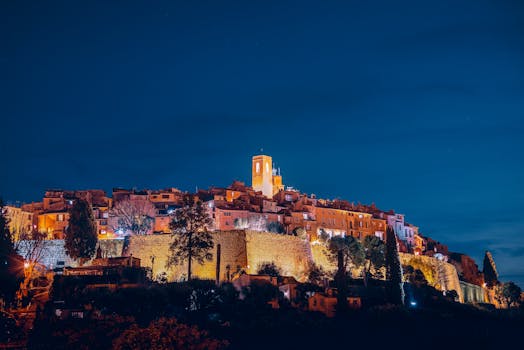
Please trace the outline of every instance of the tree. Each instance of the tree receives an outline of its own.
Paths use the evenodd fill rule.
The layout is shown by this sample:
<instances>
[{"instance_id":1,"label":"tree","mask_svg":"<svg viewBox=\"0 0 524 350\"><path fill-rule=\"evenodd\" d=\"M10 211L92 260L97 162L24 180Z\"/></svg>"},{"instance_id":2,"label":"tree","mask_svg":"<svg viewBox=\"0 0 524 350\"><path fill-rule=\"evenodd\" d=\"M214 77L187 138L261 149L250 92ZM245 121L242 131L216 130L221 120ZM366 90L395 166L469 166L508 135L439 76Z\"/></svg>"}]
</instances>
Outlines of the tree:
<instances>
[{"instance_id":1,"label":"tree","mask_svg":"<svg viewBox=\"0 0 524 350\"><path fill-rule=\"evenodd\" d=\"M45 268L43 265L39 264L46 250L46 233L35 231L30 232L24 231L19 234L18 240L13 243L16 251L24 259L24 272L25 278L20 288L19 294L22 298L28 295L33 278L43 274L45 272Z\"/></svg>"},{"instance_id":2,"label":"tree","mask_svg":"<svg viewBox=\"0 0 524 350\"><path fill-rule=\"evenodd\" d=\"M403 277L405 282L408 282L413 285L417 287L427 286L428 285L428 281L426 279L424 274L421 270L410 265L404 265L402 266L403 272Z\"/></svg>"},{"instance_id":3,"label":"tree","mask_svg":"<svg viewBox=\"0 0 524 350\"><path fill-rule=\"evenodd\" d=\"M266 262L261 264L260 265L257 272L257 273L261 275L267 275L275 277L278 277L282 275L282 272L280 268L273 262Z\"/></svg>"},{"instance_id":4,"label":"tree","mask_svg":"<svg viewBox=\"0 0 524 350\"><path fill-rule=\"evenodd\" d=\"M402 277L402 270L395 233L392 227L388 226L386 233L386 255L385 259L386 271L386 275L389 286L389 295L392 302L396 304L403 305L404 303L404 295Z\"/></svg>"},{"instance_id":5,"label":"tree","mask_svg":"<svg viewBox=\"0 0 524 350\"><path fill-rule=\"evenodd\" d=\"M65 250L68 255L75 260L79 260L80 264L82 264L94 255L98 238L96 225L90 205L88 202L82 199L77 199L69 211L70 216L69 220L69 224L66 230L65 243Z\"/></svg>"},{"instance_id":6,"label":"tree","mask_svg":"<svg viewBox=\"0 0 524 350\"><path fill-rule=\"evenodd\" d=\"M381 275L380 271L385 265L385 250L386 246L383 240L376 236L366 236L363 241L362 244L364 251L365 260L364 269L365 277L369 274L373 277L380 277Z\"/></svg>"},{"instance_id":7,"label":"tree","mask_svg":"<svg viewBox=\"0 0 524 350\"><path fill-rule=\"evenodd\" d=\"M15 252L11 230L9 230L9 221L5 214L6 213L2 199L0 197L0 299L9 304L12 300L20 284L24 277L24 262L22 257Z\"/></svg>"},{"instance_id":8,"label":"tree","mask_svg":"<svg viewBox=\"0 0 524 350\"><path fill-rule=\"evenodd\" d=\"M344 271L346 272L352 267L361 267L365 260L365 256L363 248L361 243L355 238L351 236L335 236L327 241L328 254L328 258L333 262L338 264L338 252L341 251L342 253L343 261L342 262Z\"/></svg>"},{"instance_id":9,"label":"tree","mask_svg":"<svg viewBox=\"0 0 524 350\"><path fill-rule=\"evenodd\" d=\"M314 263L311 263L309 267L307 276L309 284L310 283L319 286L323 285L325 279L327 278L327 274L322 267L323 266L319 266Z\"/></svg>"},{"instance_id":10,"label":"tree","mask_svg":"<svg viewBox=\"0 0 524 350\"><path fill-rule=\"evenodd\" d=\"M2 199L0 199L0 256L6 256L10 254L14 253L14 244L12 234L9 228L9 220L6 215L6 210Z\"/></svg>"},{"instance_id":11,"label":"tree","mask_svg":"<svg viewBox=\"0 0 524 350\"><path fill-rule=\"evenodd\" d=\"M495 290L495 297L497 301L501 304L505 304L508 309L513 305L517 307L519 306L520 299L521 293L521 288L513 282L509 281L511 282L506 282L497 286Z\"/></svg>"},{"instance_id":12,"label":"tree","mask_svg":"<svg viewBox=\"0 0 524 350\"><path fill-rule=\"evenodd\" d=\"M191 280L191 271L192 261L196 260L199 264L203 264L205 260L212 261L212 255L210 252L214 246L213 239L207 228L212 222L206 209L200 200L195 200L194 196L190 195L185 195L183 202L183 206L175 211L170 226L172 232L173 240L170 246L170 256L168 260L168 265L178 265L187 260L188 266L188 270L187 274L188 280Z\"/></svg>"},{"instance_id":13,"label":"tree","mask_svg":"<svg viewBox=\"0 0 524 350\"><path fill-rule=\"evenodd\" d=\"M178 349L197 350L212 349L216 350L228 347L228 341L218 340L210 337L208 333L196 327L180 323L175 319L161 318L151 322L149 326L145 328L141 328L136 324L134 324L120 335L113 343L113 349L118 350L126 350L128 349L147 350Z\"/></svg>"},{"instance_id":14,"label":"tree","mask_svg":"<svg viewBox=\"0 0 524 350\"><path fill-rule=\"evenodd\" d=\"M140 198L138 199L124 199L116 203L110 212L110 220L112 229L119 235L127 235L131 234L138 235L142 235L149 234L153 226L156 210L153 204L149 200Z\"/></svg>"}]
</instances>

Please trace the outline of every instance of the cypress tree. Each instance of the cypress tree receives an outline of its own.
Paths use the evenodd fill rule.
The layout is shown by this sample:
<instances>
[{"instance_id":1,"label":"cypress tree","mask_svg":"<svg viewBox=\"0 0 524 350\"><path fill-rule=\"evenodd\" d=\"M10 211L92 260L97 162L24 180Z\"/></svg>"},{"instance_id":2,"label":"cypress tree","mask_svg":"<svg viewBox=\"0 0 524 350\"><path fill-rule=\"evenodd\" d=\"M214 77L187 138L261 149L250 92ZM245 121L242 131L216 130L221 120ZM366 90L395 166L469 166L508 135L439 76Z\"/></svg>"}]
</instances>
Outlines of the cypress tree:
<instances>
[{"instance_id":1,"label":"cypress tree","mask_svg":"<svg viewBox=\"0 0 524 350\"><path fill-rule=\"evenodd\" d=\"M402 269L399 256L398 247L394 231L392 227L388 226L386 233L386 267L388 283L388 289L390 301L395 304L402 305L404 304L404 295L402 277Z\"/></svg>"},{"instance_id":2,"label":"cypress tree","mask_svg":"<svg viewBox=\"0 0 524 350\"><path fill-rule=\"evenodd\" d=\"M0 256L6 256L14 252L14 245L12 235L9 229L9 219L5 216L4 209L4 203L0 197Z\"/></svg>"},{"instance_id":3,"label":"cypress tree","mask_svg":"<svg viewBox=\"0 0 524 350\"><path fill-rule=\"evenodd\" d=\"M80 264L82 264L94 255L98 238L97 233L96 225L91 208L88 202L81 199L77 199L69 212L69 224L66 230L65 245L66 253L75 260L79 260Z\"/></svg>"},{"instance_id":4,"label":"cypress tree","mask_svg":"<svg viewBox=\"0 0 524 350\"><path fill-rule=\"evenodd\" d=\"M24 275L24 261L22 257L15 252L13 240L9 227L9 220L5 215L3 202L0 198L0 299L4 300L8 303L12 301L15 293L23 279Z\"/></svg>"}]
</instances>

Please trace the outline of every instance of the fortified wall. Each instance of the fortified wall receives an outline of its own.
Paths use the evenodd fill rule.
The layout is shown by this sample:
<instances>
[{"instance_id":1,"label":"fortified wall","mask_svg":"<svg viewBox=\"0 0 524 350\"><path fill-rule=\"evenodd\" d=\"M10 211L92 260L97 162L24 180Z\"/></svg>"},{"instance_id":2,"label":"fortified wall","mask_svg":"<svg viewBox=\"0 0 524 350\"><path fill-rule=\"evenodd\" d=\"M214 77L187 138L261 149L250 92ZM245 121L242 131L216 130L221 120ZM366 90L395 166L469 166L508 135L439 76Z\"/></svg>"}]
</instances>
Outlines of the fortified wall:
<instances>
[{"instance_id":1,"label":"fortified wall","mask_svg":"<svg viewBox=\"0 0 524 350\"><path fill-rule=\"evenodd\" d=\"M432 257L409 254L403 253L399 253L402 266L403 265L409 265L416 269L420 269L424 274L429 284L439 290L455 290L459 297L460 303L464 302L464 297L456 269L452 264L442 261Z\"/></svg>"},{"instance_id":2,"label":"fortified wall","mask_svg":"<svg viewBox=\"0 0 524 350\"><path fill-rule=\"evenodd\" d=\"M176 265L168 266L168 259L170 254L169 247L172 241L171 235L152 235L148 236L131 236L127 252L128 254L141 259L141 265L152 269L153 276L157 276L165 272L169 281L183 280L187 278L187 264ZM213 256L212 261L206 261L202 266L193 260L192 275L204 279L215 279L216 271L217 245L220 244L221 248L220 279L226 281L226 266L229 266L232 272L236 271L237 267L245 269L248 264L246 248L246 232L242 231L212 232L215 246L212 252Z\"/></svg>"},{"instance_id":3,"label":"fortified wall","mask_svg":"<svg viewBox=\"0 0 524 350\"><path fill-rule=\"evenodd\" d=\"M55 268L58 266L70 266L74 267L78 266L78 263L67 255L65 249L65 244L64 240L45 240L40 242L41 246L41 253L39 254L38 262L44 265L48 268ZM100 240L99 245L102 251L102 257L116 257L121 256L123 245L123 240L116 240ZM31 254L30 252L34 246L30 241L18 241L17 251L22 257L27 258Z\"/></svg>"},{"instance_id":4,"label":"fortified wall","mask_svg":"<svg viewBox=\"0 0 524 350\"><path fill-rule=\"evenodd\" d=\"M213 258L201 265L194 261L192 269L193 276L205 279L215 279L216 275L217 244L221 246L220 280L227 281L227 266L231 274L240 269L244 270L248 273L256 273L261 264L267 262L273 262L282 269L282 274L294 276L298 281L305 281L309 265L313 262L330 272L337 267L327 259L324 246L320 244L310 244L307 240L294 236L243 230L221 231L212 233L214 241ZM131 236L126 249L126 254L141 259L141 266L151 268L153 277L165 273L169 281L183 280L187 278L187 264L168 266L169 248L172 239L171 235L148 235L146 236ZM410 265L423 271L430 285L440 290L454 290L458 293L460 302L464 302L464 294L459 281L456 269L453 265L427 256L416 256L411 254L399 253L402 265ZM40 262L49 267L56 267L58 262L62 262L67 266L77 266L76 262L69 258L65 252L63 240L45 241L45 249ZM124 240L99 240L103 257L114 257L121 256L124 248ZM481 298L477 290L468 289L467 300L477 300ZM23 256L23 243L20 250Z\"/></svg>"},{"instance_id":5,"label":"fortified wall","mask_svg":"<svg viewBox=\"0 0 524 350\"><path fill-rule=\"evenodd\" d=\"M482 287L474 284L468 283L460 280L460 284L464 298L464 303L483 303L488 302L487 296Z\"/></svg>"},{"instance_id":6,"label":"fortified wall","mask_svg":"<svg viewBox=\"0 0 524 350\"><path fill-rule=\"evenodd\" d=\"M211 261L206 261L203 265L193 262L192 271L193 276L197 276L205 279L215 279L216 273L217 245L221 245L220 280L227 280L227 265L230 269L230 274L242 268L248 273L256 273L260 265L265 262L273 262L283 269L283 274L294 276L298 279L305 279L306 272L312 260L312 256L309 243L297 237L293 236L238 230L233 231L222 231L212 233L214 241L213 257ZM168 266L169 246L171 242L171 235L154 235L152 236L131 236L127 253L141 259L142 266L151 268L154 276L166 272L169 281L187 278L187 264ZM150 258L154 256L154 260Z\"/></svg>"}]
</instances>

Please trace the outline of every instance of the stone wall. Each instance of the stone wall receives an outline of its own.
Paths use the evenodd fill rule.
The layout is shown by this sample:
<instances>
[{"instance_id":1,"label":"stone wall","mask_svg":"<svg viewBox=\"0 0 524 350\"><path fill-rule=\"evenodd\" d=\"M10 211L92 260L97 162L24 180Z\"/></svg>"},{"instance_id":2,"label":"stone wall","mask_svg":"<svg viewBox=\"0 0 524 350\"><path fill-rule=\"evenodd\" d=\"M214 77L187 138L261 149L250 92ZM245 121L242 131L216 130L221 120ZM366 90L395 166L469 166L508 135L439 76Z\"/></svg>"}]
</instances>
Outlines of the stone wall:
<instances>
[{"instance_id":1,"label":"stone wall","mask_svg":"<svg viewBox=\"0 0 524 350\"><path fill-rule=\"evenodd\" d=\"M282 269L283 274L293 276L299 280L305 280L308 268L313 261L328 271L333 271L337 266L327 259L324 245L311 244L307 241L295 236L283 235L271 233L239 230L212 232L215 245L212 260L201 265L194 261L192 270L193 276L208 279L215 279L216 269L216 253L217 245L221 244L220 280L226 280L226 265L230 267L231 272L237 271L237 267L245 270L249 273L256 273L260 264L267 262L273 262ZM150 235L146 236L130 236L126 254L141 259L141 266L151 268L153 277L165 272L169 281L184 280L187 276L187 265L167 266L169 254L169 246L172 239L171 235ZM401 262L405 265L409 265L425 270L426 277L431 285L441 290L455 290L459 295L460 302L464 301L463 289L459 283L457 272L454 266L431 257L400 253ZM49 267L56 267L58 261L64 261L66 266L77 266L76 262L70 259L65 253L64 240L45 241L45 253L40 262ZM103 257L116 257L122 254L124 240L101 240L100 245ZM468 295L466 300L478 299L478 294Z\"/></svg>"},{"instance_id":2,"label":"stone wall","mask_svg":"<svg viewBox=\"0 0 524 350\"><path fill-rule=\"evenodd\" d=\"M399 253L402 266L403 265L409 265L415 268L420 268L424 273L429 284L439 290L455 290L459 297L459 302L464 302L464 299L457 272L453 265L428 256L420 256L403 253ZM429 273L432 276L428 276L428 271Z\"/></svg>"},{"instance_id":3,"label":"stone wall","mask_svg":"<svg viewBox=\"0 0 524 350\"><path fill-rule=\"evenodd\" d=\"M172 239L171 235L152 235L150 236L132 236L129 241L128 254L141 259L142 266L152 268L152 275L156 276L164 272L166 273L169 281L183 280L187 278L187 264L168 266L169 248ZM215 279L216 273L216 257L217 245L221 244L220 280L226 280L226 266L229 265L232 272L236 270L237 266L246 270L248 264L247 259L245 231L226 231L224 232L213 232L214 246L212 253L213 257L211 261L206 261L202 266L193 260L192 275L204 279ZM154 263L150 257L154 256Z\"/></svg>"},{"instance_id":4,"label":"stone wall","mask_svg":"<svg viewBox=\"0 0 524 350\"><path fill-rule=\"evenodd\" d=\"M285 235L262 232L246 231L246 245L248 265L247 273L256 273L261 264L267 262L273 262L282 269L282 274L293 276L299 280L305 280L309 266L313 260L313 256L309 242L296 236Z\"/></svg>"},{"instance_id":5,"label":"stone wall","mask_svg":"<svg viewBox=\"0 0 524 350\"><path fill-rule=\"evenodd\" d=\"M66 253L64 240L45 240L41 242L42 246L42 252L37 262L44 265L49 268L53 268L57 267L59 262L63 262L64 266L78 266L77 262L70 258ZM100 240L99 243L103 257L116 257L121 256L123 245L123 240ZM19 241L17 243L18 253L25 258L28 256L28 248L32 245L27 241Z\"/></svg>"},{"instance_id":6,"label":"stone wall","mask_svg":"<svg viewBox=\"0 0 524 350\"><path fill-rule=\"evenodd\" d=\"M462 281L460 281L460 287L461 287L465 303L482 303L487 302L486 296L484 292L484 290L481 286L469 283Z\"/></svg>"}]
</instances>

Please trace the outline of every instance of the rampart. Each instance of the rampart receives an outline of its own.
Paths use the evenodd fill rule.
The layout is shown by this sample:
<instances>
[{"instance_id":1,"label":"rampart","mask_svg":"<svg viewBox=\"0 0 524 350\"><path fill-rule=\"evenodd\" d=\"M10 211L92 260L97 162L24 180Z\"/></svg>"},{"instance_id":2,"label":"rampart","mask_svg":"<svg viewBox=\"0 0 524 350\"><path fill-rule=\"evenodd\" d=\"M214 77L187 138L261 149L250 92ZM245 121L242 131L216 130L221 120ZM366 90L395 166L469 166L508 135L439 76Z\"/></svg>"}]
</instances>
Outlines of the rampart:
<instances>
[{"instance_id":1,"label":"rampart","mask_svg":"<svg viewBox=\"0 0 524 350\"><path fill-rule=\"evenodd\" d=\"M464 302L464 297L461 289L457 272L453 265L429 256L423 256L403 253L399 253L401 262L404 265L409 265L416 269L420 269L424 274L429 284L439 290L455 290L459 297L459 302Z\"/></svg>"},{"instance_id":2,"label":"rampart","mask_svg":"<svg viewBox=\"0 0 524 350\"><path fill-rule=\"evenodd\" d=\"M291 275L301 281L305 280L308 268L313 261L328 271L335 270L335 265L326 258L325 247L321 244L311 244L307 241L299 237L265 232L235 230L229 231L212 232L215 246L212 252L213 258L201 265L194 261L192 270L193 276L208 279L215 279L216 273L216 258L217 244L221 246L220 280L227 280L228 266L230 275L241 268L249 273L256 273L260 265L265 262L273 262L282 269L282 274ZM146 236L131 236L126 249L126 254L141 259L141 266L151 268L154 277L165 272L169 281L184 280L187 276L187 264L168 266L169 249L172 239L172 235L148 235ZM423 271L430 285L440 290L454 290L458 293L461 303L465 300L455 267L450 264L431 257L400 253L401 262L405 265L410 265ZM63 240L45 241L45 251L40 262L49 267L56 267L58 262L62 261L67 266L77 266L76 262L69 258L65 253ZM102 252L102 257L113 257L120 256L124 248L124 240L101 240L100 245ZM476 289L468 288L466 300L479 300L480 295Z\"/></svg>"}]
</instances>

